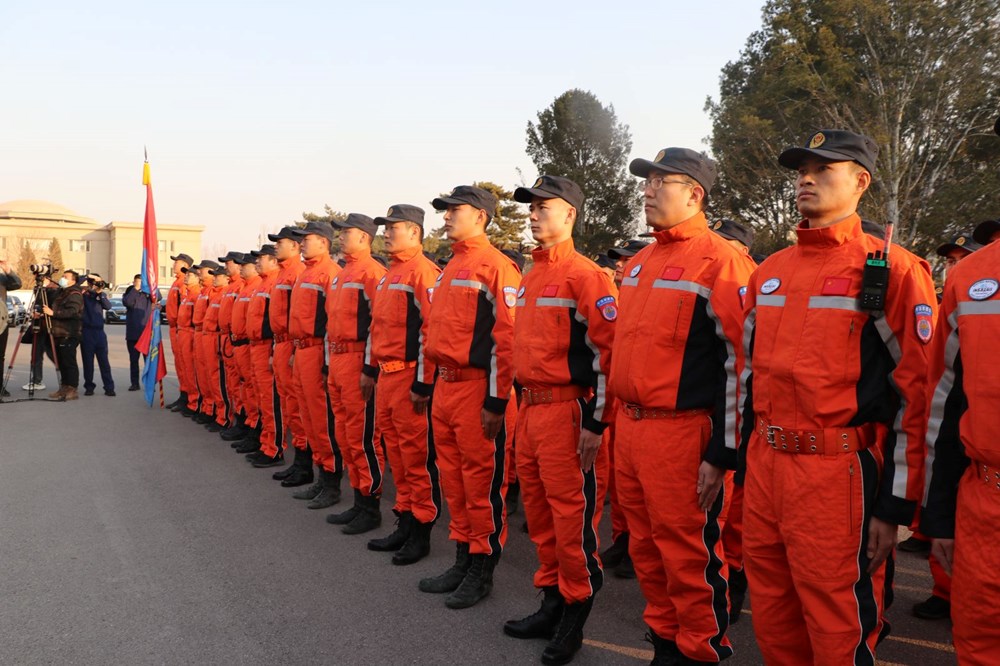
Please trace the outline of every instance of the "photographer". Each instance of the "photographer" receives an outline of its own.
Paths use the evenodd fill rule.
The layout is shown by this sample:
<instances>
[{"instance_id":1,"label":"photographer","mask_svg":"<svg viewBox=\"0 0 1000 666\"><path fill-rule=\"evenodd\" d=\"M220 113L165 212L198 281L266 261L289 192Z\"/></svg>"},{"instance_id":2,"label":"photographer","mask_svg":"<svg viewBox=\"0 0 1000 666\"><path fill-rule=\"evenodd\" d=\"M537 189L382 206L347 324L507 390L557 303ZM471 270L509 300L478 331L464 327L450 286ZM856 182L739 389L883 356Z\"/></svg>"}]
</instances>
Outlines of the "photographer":
<instances>
[{"instance_id":1,"label":"photographer","mask_svg":"<svg viewBox=\"0 0 1000 666\"><path fill-rule=\"evenodd\" d=\"M114 382L109 361L107 336L104 330L105 320L105 311L110 310L111 304L104 290L107 286L100 274L92 273L87 275L83 297L84 307L83 311L81 349L84 380L85 396L93 396L96 385L94 381L94 361L95 355L99 366L105 396L115 397Z\"/></svg>"},{"instance_id":2,"label":"photographer","mask_svg":"<svg viewBox=\"0 0 1000 666\"><path fill-rule=\"evenodd\" d=\"M122 302L126 309L126 340L130 363L130 384L129 391L136 391L140 389L139 380L139 360L140 352L136 349L136 345L143 333L150 315L151 305L150 296L141 291L141 275L135 275L133 285L127 288L122 298Z\"/></svg>"},{"instance_id":3,"label":"photographer","mask_svg":"<svg viewBox=\"0 0 1000 666\"><path fill-rule=\"evenodd\" d=\"M33 303L33 326L26 331L22 337L22 343L31 345L31 366L29 374L29 382L22 387L25 391L40 391L46 388L43 382L43 361L46 356L54 364L56 363L54 351L46 319L42 312L43 303L53 302L59 290L58 285L47 277L34 270L37 266L33 265L32 269L36 274L36 279L39 283L40 291L36 291L37 298ZM39 327L36 332L35 326Z\"/></svg>"},{"instance_id":4,"label":"photographer","mask_svg":"<svg viewBox=\"0 0 1000 666\"><path fill-rule=\"evenodd\" d=\"M0 260L0 376L3 376L5 369L5 354L9 336L8 313L6 306L7 291L20 289L22 285L20 278L11 268L7 260ZM0 386L0 397L11 397L4 386Z\"/></svg>"},{"instance_id":5,"label":"photographer","mask_svg":"<svg viewBox=\"0 0 1000 666\"><path fill-rule=\"evenodd\" d=\"M77 283L79 276L75 271L67 270L59 281L59 288L50 306L43 306L42 312L50 318L50 329L55 341L55 350L62 381L60 389L49 395L50 399L73 400L78 398L79 373L76 352L80 339L84 305L82 291ZM42 316L35 312L35 318Z\"/></svg>"}]
</instances>

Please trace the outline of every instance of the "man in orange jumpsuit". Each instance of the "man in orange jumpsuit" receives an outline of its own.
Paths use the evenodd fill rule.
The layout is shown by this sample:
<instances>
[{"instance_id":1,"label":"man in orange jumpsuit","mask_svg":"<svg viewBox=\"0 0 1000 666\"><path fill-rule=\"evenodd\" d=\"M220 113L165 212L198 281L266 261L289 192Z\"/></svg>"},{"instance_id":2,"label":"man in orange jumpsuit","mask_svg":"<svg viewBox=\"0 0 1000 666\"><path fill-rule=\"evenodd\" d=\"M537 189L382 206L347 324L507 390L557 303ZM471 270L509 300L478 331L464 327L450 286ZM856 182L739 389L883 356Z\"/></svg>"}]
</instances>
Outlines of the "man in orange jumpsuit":
<instances>
[{"instance_id":1,"label":"man in orange jumpsuit","mask_svg":"<svg viewBox=\"0 0 1000 666\"><path fill-rule=\"evenodd\" d=\"M444 574L419 581L422 592L450 593L445 602L449 608L469 608L491 592L494 569L506 540L507 525L504 501L507 483L507 427L515 422L515 403L510 401L512 385L513 315L520 276L515 265L491 245L484 231L496 211L497 198L486 190L471 186L457 186L449 196L433 199L435 210L444 210L444 229L452 244L453 257L441 275L433 292L425 352L428 360L439 366L432 410L433 428L443 488L451 516L450 538L456 542L456 562Z\"/></svg>"},{"instance_id":2,"label":"man in orange jumpsuit","mask_svg":"<svg viewBox=\"0 0 1000 666\"><path fill-rule=\"evenodd\" d=\"M228 273L225 267L221 266L210 271L214 279L209 301L209 305L204 318L202 335L205 340L206 356L210 361L209 373L215 407L214 420L205 426L210 432L221 432L226 428L230 417L230 407L222 356L221 355L219 319L223 294L228 286Z\"/></svg>"},{"instance_id":3,"label":"man in orange jumpsuit","mask_svg":"<svg viewBox=\"0 0 1000 666\"><path fill-rule=\"evenodd\" d=\"M261 279L257 271L255 259L250 253L243 253L237 261L241 267L241 276L243 280L243 286L234 303L231 318L231 334L233 351L239 373L241 400L247 413L246 422L249 432L245 440L233 443L237 453L249 454L260 449L260 435L262 427L250 351L248 328L247 312L251 298L259 286Z\"/></svg>"},{"instance_id":4,"label":"man in orange jumpsuit","mask_svg":"<svg viewBox=\"0 0 1000 666\"><path fill-rule=\"evenodd\" d=\"M278 391L272 366L273 344L273 333L270 327L269 309L271 292L277 281L279 268L274 245L264 244L259 251L252 251L261 280L253 294L247 307L247 329L252 370L260 417L260 450L249 454L247 458L256 469L280 465L283 461L283 441L284 431Z\"/></svg>"},{"instance_id":5,"label":"man in orange jumpsuit","mask_svg":"<svg viewBox=\"0 0 1000 666\"><path fill-rule=\"evenodd\" d=\"M441 511L441 491L428 404L434 386L435 366L425 358L424 347L427 331L431 292L441 271L422 251L424 212L420 207L397 203L389 209L385 217L375 218L375 224L385 224L385 245L392 261L388 272L377 286L369 332L370 358L364 369L365 377L377 380L376 425L383 438L396 489L395 513L398 517L397 529L385 538L369 540L368 549L376 551L395 551L392 564L409 565L429 554L431 530Z\"/></svg>"},{"instance_id":6,"label":"man in orange jumpsuit","mask_svg":"<svg viewBox=\"0 0 1000 666\"><path fill-rule=\"evenodd\" d=\"M1000 590L997 572L1000 567L1000 550L996 538L996 527L1000 522L1000 392L995 351L1000 331L1000 244L992 243L949 270L931 354L929 423L927 433L927 484L920 524L921 533L933 538L932 552L951 574L953 638L959 665L995 665L1000 648L1000 615L996 603Z\"/></svg>"},{"instance_id":7,"label":"man in orange jumpsuit","mask_svg":"<svg viewBox=\"0 0 1000 666\"><path fill-rule=\"evenodd\" d=\"M196 333L193 321L194 308L201 290L200 280L197 271L198 263L188 267L180 267L185 279L183 295L177 311L177 349L174 362L181 363L178 375L186 401L179 410L184 417L193 417L199 413L200 395L196 372L195 341Z\"/></svg>"},{"instance_id":8,"label":"man in orange jumpsuit","mask_svg":"<svg viewBox=\"0 0 1000 666\"><path fill-rule=\"evenodd\" d=\"M219 434L224 441L238 441L249 435L249 430L246 426L246 412L241 400L241 392L238 367L232 344L232 311L239 294L243 287L243 281L241 275L241 267L237 260L242 258L242 253L231 251L224 257L220 257L219 261L225 265L230 282L223 292L219 315L219 327L221 335L220 353L222 357L231 417L233 422L229 428Z\"/></svg>"},{"instance_id":9,"label":"man in orange jumpsuit","mask_svg":"<svg viewBox=\"0 0 1000 666\"><path fill-rule=\"evenodd\" d=\"M165 305L165 313L167 318L170 344L174 360L175 374L178 379L180 394L176 401L167 406L173 411L178 411L187 404L186 391L191 382L188 377L181 375L186 374L189 364L178 358L179 354L183 354L178 338L178 311L186 293L186 273L181 270L189 268L195 263L189 255L183 253L169 258L173 261L172 272L174 280L169 289Z\"/></svg>"},{"instance_id":10,"label":"man in orange jumpsuit","mask_svg":"<svg viewBox=\"0 0 1000 666\"><path fill-rule=\"evenodd\" d=\"M517 419L517 465L525 515L539 561L533 584L545 594L539 611L525 618L506 622L504 632L517 638L550 638L541 658L544 664L567 664L582 645L584 626L604 577L597 554L598 532L608 474L608 450L602 444L603 433L614 411L607 403L607 382L617 309L617 289L599 266L576 251L571 234L585 197L577 184L567 178L542 175L531 188L515 189L514 200L530 204L531 234L539 245L532 253L534 267L523 279L518 295L514 335L514 373L523 395Z\"/></svg>"},{"instance_id":11,"label":"man in orange jumpsuit","mask_svg":"<svg viewBox=\"0 0 1000 666\"><path fill-rule=\"evenodd\" d=\"M610 390L621 405L616 417L616 484L630 533L630 553L646 603L644 615L658 659L677 659L676 663L715 663L733 654L728 638L727 571L720 536L732 487L731 471L736 463L739 369L742 364L742 293L753 267L748 257L709 230L703 209L715 178L715 164L701 153L682 148L661 149L654 160L636 159L629 165L632 174L645 178L643 189L647 224L654 229L652 244L636 253L625 266L612 359Z\"/></svg>"},{"instance_id":12,"label":"man in orange jumpsuit","mask_svg":"<svg viewBox=\"0 0 1000 666\"><path fill-rule=\"evenodd\" d=\"M275 255L280 267L278 275L270 294L269 322L274 337L273 370L278 390L283 424L287 426L295 455L290 466L273 474L271 478L281 481L282 487L293 487L313 483L312 456L300 415L300 402L293 373L292 362L295 347L288 336L291 294L293 287L304 268L301 258L300 236L296 227L286 226L276 234L269 234L268 238L275 244Z\"/></svg>"},{"instance_id":13,"label":"man in orange jumpsuit","mask_svg":"<svg viewBox=\"0 0 1000 666\"><path fill-rule=\"evenodd\" d=\"M204 333L204 320L209 308L211 298L215 292L213 271L220 267L216 262L209 260L202 260L196 269L199 277L200 290L195 302L192 320L195 331L195 370L198 382L201 400L198 413L192 419L206 426L214 420L217 382L213 383L211 354L212 350L210 337Z\"/></svg>"},{"instance_id":14,"label":"man in orange jumpsuit","mask_svg":"<svg viewBox=\"0 0 1000 666\"><path fill-rule=\"evenodd\" d=\"M368 338L371 321L371 306L378 284L387 270L371 256L371 243L378 228L371 217L351 212L345 221L332 223L339 229L340 250L344 262L343 269L331 282L326 301L326 333L329 357L327 388L335 417L336 440L344 457L354 497L353 506L343 512L327 516L327 523L341 525L344 534L359 534L373 530L381 524L380 502L384 467L384 455L382 447L376 440L374 380L362 374L363 366L371 364Z\"/></svg>"},{"instance_id":15,"label":"man in orange jumpsuit","mask_svg":"<svg viewBox=\"0 0 1000 666\"><path fill-rule=\"evenodd\" d=\"M767 664L875 664L876 645L888 627L882 622L887 586L886 561L895 546L898 525L910 525L921 494L926 424L927 345L933 337L934 291L927 263L898 246L891 247L887 277L881 265L884 242L864 233L856 206L871 182L878 147L867 137L844 130L822 130L811 135L806 146L788 149L779 156L779 163L798 172L795 184L797 207L804 220L796 227L797 243L768 257L753 274L746 293L746 368L743 375L741 447L745 447L744 550L757 641ZM817 530L817 516L826 528Z\"/></svg>"},{"instance_id":16,"label":"man in orange jumpsuit","mask_svg":"<svg viewBox=\"0 0 1000 666\"><path fill-rule=\"evenodd\" d=\"M305 267L292 289L289 318L289 335L295 348L293 367L302 420L311 449L313 462L317 466L318 480L308 488L293 494L296 499L310 500L306 508L313 509L327 508L338 502L341 494L340 487L344 462L336 442L334 417L326 386L326 364L324 338L327 327L326 298L332 283L341 270L329 254L334 235L333 228L327 223L312 221L298 231Z\"/></svg>"}]
</instances>

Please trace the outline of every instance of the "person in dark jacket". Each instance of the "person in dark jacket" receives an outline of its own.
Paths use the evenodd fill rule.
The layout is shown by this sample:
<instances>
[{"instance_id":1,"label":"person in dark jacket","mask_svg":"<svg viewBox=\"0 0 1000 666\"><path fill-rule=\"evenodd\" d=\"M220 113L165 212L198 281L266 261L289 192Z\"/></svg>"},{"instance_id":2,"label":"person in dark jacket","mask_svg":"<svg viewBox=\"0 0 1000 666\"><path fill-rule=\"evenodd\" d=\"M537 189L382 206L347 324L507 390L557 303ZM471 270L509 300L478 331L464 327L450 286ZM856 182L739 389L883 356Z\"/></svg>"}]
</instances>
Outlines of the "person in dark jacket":
<instances>
[{"instance_id":1,"label":"person in dark jacket","mask_svg":"<svg viewBox=\"0 0 1000 666\"><path fill-rule=\"evenodd\" d=\"M59 369L61 373L61 387L49 396L53 400L74 400L78 398L77 390L79 383L79 367L76 354L81 335L84 304L82 291L78 284L79 274L70 270L64 272L59 282L59 289L49 306L42 306L43 314L49 317L51 333L54 339ZM36 313L35 317L41 316Z\"/></svg>"},{"instance_id":2,"label":"person in dark jacket","mask_svg":"<svg viewBox=\"0 0 1000 666\"><path fill-rule=\"evenodd\" d=\"M0 373L5 372L5 353L9 338L8 315L6 304L7 291L19 290L22 285L20 278L12 269L7 260L0 260ZM10 397L5 386L0 386L0 394L4 397Z\"/></svg>"},{"instance_id":3,"label":"person in dark jacket","mask_svg":"<svg viewBox=\"0 0 1000 666\"><path fill-rule=\"evenodd\" d=\"M139 378L140 374L139 365L140 352L136 349L136 345L146 327L151 308L151 301L149 295L141 291L141 275L136 274L134 278L133 285L127 288L122 298L122 302L126 309L126 330L125 334L130 363L130 384L129 391L136 391L140 389Z\"/></svg>"},{"instance_id":4,"label":"person in dark jacket","mask_svg":"<svg viewBox=\"0 0 1000 666\"><path fill-rule=\"evenodd\" d=\"M94 380L94 360L96 356L99 367L105 396L115 397L114 381L110 366L107 336L104 328L106 311L111 309L111 303L104 290L107 285L98 273L87 274L83 296L84 306L82 324L81 352L84 380L85 396L92 396L96 387Z\"/></svg>"}]
</instances>

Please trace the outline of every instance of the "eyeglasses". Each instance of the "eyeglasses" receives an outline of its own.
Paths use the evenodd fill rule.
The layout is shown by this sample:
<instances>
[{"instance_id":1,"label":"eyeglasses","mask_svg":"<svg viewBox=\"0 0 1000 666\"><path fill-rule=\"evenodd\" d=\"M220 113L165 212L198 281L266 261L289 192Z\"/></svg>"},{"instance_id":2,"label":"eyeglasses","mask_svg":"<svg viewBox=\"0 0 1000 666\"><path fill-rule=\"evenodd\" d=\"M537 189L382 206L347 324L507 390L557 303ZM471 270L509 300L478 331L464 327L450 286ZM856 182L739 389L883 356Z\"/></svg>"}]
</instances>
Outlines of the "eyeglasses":
<instances>
[{"instance_id":1,"label":"eyeglasses","mask_svg":"<svg viewBox=\"0 0 1000 666\"><path fill-rule=\"evenodd\" d=\"M654 192L658 190L665 184L673 183L693 187L691 183L679 180L669 180L663 177L657 176L656 177L648 178L641 181L642 189L652 189Z\"/></svg>"}]
</instances>

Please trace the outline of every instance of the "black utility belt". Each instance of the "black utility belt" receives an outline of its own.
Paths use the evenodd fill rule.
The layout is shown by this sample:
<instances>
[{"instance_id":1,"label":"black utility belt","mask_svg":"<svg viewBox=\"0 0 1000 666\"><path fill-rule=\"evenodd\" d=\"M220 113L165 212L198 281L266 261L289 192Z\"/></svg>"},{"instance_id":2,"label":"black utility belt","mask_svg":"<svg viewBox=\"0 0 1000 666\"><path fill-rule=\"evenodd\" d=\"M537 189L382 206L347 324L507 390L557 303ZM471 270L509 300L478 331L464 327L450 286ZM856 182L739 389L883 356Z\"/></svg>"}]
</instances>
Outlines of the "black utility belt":
<instances>
[{"instance_id":1,"label":"black utility belt","mask_svg":"<svg viewBox=\"0 0 1000 666\"><path fill-rule=\"evenodd\" d=\"M243 339L239 340L232 340L232 346L235 347L239 347L247 345L250 343L250 339Z\"/></svg>"}]
</instances>

